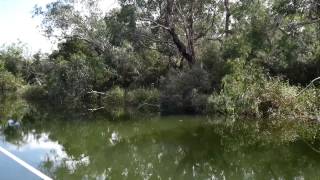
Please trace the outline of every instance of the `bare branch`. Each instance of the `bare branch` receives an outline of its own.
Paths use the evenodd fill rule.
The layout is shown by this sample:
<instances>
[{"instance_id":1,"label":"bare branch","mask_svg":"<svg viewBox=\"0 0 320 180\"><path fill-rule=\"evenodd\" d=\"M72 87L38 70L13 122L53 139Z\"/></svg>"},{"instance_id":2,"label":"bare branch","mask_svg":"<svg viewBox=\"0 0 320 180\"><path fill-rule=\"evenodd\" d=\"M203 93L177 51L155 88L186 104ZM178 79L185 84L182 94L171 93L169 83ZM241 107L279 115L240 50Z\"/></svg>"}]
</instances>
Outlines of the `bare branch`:
<instances>
[{"instance_id":1,"label":"bare branch","mask_svg":"<svg viewBox=\"0 0 320 180\"><path fill-rule=\"evenodd\" d=\"M150 22L155 24L157 25L153 27L160 27L166 30L170 30L170 27L164 25L159 23L159 22L156 21L152 19L146 18L141 18L138 20L146 22Z\"/></svg>"},{"instance_id":2,"label":"bare branch","mask_svg":"<svg viewBox=\"0 0 320 180\"><path fill-rule=\"evenodd\" d=\"M307 87L303 89L296 97L300 96L300 95L313 85L314 85L315 82L319 80L320 80L320 77L319 77L317 78L316 78L313 80L311 82L308 86L305 86Z\"/></svg>"},{"instance_id":3,"label":"bare branch","mask_svg":"<svg viewBox=\"0 0 320 180\"><path fill-rule=\"evenodd\" d=\"M106 93L96 91L90 90L92 91L86 93L91 94L93 94L106 95Z\"/></svg>"},{"instance_id":4,"label":"bare branch","mask_svg":"<svg viewBox=\"0 0 320 180\"><path fill-rule=\"evenodd\" d=\"M98 108L88 109L88 111L94 112L100 110L105 109L105 107L100 107Z\"/></svg>"}]
</instances>

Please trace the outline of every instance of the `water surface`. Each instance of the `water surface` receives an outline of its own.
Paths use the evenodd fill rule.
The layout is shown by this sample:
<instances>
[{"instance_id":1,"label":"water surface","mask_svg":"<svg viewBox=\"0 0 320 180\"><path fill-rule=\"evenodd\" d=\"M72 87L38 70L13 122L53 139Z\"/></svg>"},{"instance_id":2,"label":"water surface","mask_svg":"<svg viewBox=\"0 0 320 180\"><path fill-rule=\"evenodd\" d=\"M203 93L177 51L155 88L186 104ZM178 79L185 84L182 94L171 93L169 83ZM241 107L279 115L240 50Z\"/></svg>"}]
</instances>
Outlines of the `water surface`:
<instances>
[{"instance_id":1,"label":"water surface","mask_svg":"<svg viewBox=\"0 0 320 180\"><path fill-rule=\"evenodd\" d=\"M320 154L313 150L303 141L298 140L285 142L285 138L289 139L297 135L289 133L280 135L275 132L262 131L263 127L256 131L254 122L250 122L238 126L225 124L223 119L201 117L179 116L165 117L151 116L137 117L126 120L113 120L103 117L93 117L83 120L75 118L69 119L68 115L58 116L36 112L24 104L18 101L15 107L8 113L1 112L2 119L14 116L22 121L22 127L17 129L8 129L3 124L0 136L0 145L43 172L55 179L131 179L181 179L185 180L193 179L317 179L320 175ZM27 171L4 156L0 152L0 179L38 179Z\"/></svg>"}]
</instances>

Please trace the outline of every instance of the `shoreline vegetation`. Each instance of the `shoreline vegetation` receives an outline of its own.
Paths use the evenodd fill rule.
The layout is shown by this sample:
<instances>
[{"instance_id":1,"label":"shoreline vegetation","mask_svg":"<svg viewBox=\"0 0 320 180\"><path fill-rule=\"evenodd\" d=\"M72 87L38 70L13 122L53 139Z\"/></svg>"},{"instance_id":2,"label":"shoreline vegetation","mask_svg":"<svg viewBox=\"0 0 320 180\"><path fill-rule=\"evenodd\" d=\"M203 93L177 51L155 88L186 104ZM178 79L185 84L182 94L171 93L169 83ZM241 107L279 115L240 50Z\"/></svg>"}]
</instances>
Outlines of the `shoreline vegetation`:
<instances>
[{"instance_id":1,"label":"shoreline vegetation","mask_svg":"<svg viewBox=\"0 0 320 180\"><path fill-rule=\"evenodd\" d=\"M40 20L41 33L57 44L57 48L49 53L38 52L31 54L22 42L0 46L0 146L18 154L22 160L32 160L31 164L54 179L318 179L320 163L320 0L121 0L117 0L117 6L107 11L102 6L107 0L54 0L45 6L34 6L32 16ZM10 179L28 178L27 173L0 173L0 179ZM10 169L21 171L4 160Z\"/></svg>"},{"instance_id":2,"label":"shoreline vegetation","mask_svg":"<svg viewBox=\"0 0 320 180\"><path fill-rule=\"evenodd\" d=\"M39 52L30 57L24 57L24 46L20 43L2 47L0 51L0 94L15 93L32 103L41 104L89 113L106 112L115 116L120 116L130 111L137 111L143 113L159 113L163 115L185 114L198 115L226 116L238 120L249 118L255 118L265 121L269 119L288 120L306 122L320 122L320 91L319 87L320 69L320 15L317 1L305 1L290 3L284 0L277 1L223 2L199 1L196 5L190 1L170 0L157 2L141 3L124 0L119 2L119 7L107 13L100 11L95 1L86 0L79 3L63 0L50 3L45 7L34 7L33 15L42 19L41 27L46 36L59 40L58 49L48 54ZM79 5L88 13L84 14L77 9Z\"/></svg>"}]
</instances>

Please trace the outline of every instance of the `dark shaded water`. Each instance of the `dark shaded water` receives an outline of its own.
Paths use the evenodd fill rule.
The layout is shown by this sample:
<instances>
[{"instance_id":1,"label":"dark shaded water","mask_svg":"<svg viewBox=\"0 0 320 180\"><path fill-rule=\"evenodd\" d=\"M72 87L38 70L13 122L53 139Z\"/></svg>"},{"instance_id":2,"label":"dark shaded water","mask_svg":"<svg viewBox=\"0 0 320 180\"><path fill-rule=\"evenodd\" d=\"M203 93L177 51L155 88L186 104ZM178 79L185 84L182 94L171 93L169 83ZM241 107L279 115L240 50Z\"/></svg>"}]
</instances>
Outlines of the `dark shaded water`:
<instances>
[{"instance_id":1,"label":"dark shaded water","mask_svg":"<svg viewBox=\"0 0 320 180\"><path fill-rule=\"evenodd\" d=\"M101 117L91 118L85 120L67 119L68 115L58 116L36 112L20 100L11 101L12 108L0 111L2 123L6 119L11 117L22 120L22 127L16 130L8 129L3 124L0 136L0 145L48 175L56 179L173 179L257 179L318 179L320 175L320 155L309 147L305 142L297 139L298 133L284 132L278 128L272 131L263 130L263 126L258 128L254 122L242 123L238 125L225 123L225 120L214 118L180 116L170 117L150 117L136 118L125 121L109 120ZM0 179L38 179L27 171L4 156L0 152Z\"/></svg>"}]
</instances>

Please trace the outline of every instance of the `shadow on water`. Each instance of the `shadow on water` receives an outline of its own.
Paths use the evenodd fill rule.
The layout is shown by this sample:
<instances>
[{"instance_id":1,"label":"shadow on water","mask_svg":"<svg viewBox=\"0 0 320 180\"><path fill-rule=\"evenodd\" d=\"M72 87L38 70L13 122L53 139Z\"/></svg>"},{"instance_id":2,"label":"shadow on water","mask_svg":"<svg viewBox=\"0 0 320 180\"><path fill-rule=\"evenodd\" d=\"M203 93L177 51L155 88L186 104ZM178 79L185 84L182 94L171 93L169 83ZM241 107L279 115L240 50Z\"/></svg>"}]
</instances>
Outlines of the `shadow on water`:
<instances>
[{"instance_id":1,"label":"shadow on water","mask_svg":"<svg viewBox=\"0 0 320 180\"><path fill-rule=\"evenodd\" d=\"M43 154L43 156L33 159L37 167L55 179L296 179L315 179L320 177L320 154L310 148L302 138L317 135L318 128L310 129L304 127L300 128L299 124L289 122L284 125L278 125L274 121L270 124L246 120L229 124L222 119L214 118L182 116L158 117L136 117L126 121L111 121L103 116L87 117L86 120L78 121L76 115L70 116L63 114L39 111L35 108L29 107L22 102L12 102L17 100L11 99L10 103L3 101L2 107L10 106L0 112L1 117L8 118L15 116L22 121L22 127L18 129L2 130L0 135L11 148L23 149L21 156L30 156L30 154ZM317 141L306 139L314 146L319 145Z\"/></svg>"}]
</instances>

